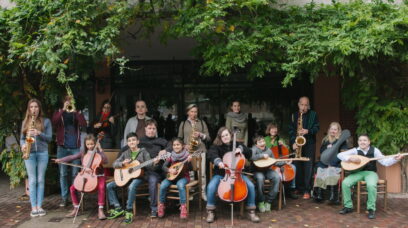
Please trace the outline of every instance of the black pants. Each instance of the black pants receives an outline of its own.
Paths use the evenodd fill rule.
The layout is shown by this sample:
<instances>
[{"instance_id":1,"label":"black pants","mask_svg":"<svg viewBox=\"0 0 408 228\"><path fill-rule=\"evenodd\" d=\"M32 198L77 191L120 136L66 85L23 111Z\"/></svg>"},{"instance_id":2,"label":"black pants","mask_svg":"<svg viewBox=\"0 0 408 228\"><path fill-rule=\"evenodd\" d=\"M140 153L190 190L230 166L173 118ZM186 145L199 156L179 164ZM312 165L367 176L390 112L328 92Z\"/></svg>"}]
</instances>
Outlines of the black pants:
<instances>
[{"instance_id":1,"label":"black pants","mask_svg":"<svg viewBox=\"0 0 408 228\"><path fill-rule=\"evenodd\" d=\"M312 182L313 170L313 166L315 158L315 154L316 144L314 143L311 144L307 143L302 148L302 157L306 157L310 158L310 161L297 161L295 162L296 168L296 186L299 191L304 192L310 192L311 189L313 185Z\"/></svg>"}]
</instances>

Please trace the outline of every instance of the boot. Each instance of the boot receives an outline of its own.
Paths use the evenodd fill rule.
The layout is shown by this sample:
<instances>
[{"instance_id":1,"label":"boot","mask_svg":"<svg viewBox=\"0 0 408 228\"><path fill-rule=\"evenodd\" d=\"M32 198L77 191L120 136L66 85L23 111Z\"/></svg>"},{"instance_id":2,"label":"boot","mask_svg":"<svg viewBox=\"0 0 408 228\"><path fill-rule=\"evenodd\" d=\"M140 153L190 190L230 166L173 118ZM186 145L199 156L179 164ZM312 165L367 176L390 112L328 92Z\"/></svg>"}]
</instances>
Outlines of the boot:
<instances>
[{"instance_id":1,"label":"boot","mask_svg":"<svg viewBox=\"0 0 408 228\"><path fill-rule=\"evenodd\" d=\"M207 217L206 219L207 223L211 223L214 222L215 218L215 215L214 210L210 209L207 209Z\"/></svg>"},{"instance_id":2,"label":"boot","mask_svg":"<svg viewBox=\"0 0 408 228\"><path fill-rule=\"evenodd\" d=\"M98 208L98 219L101 220L105 220L106 218L105 214L104 213L103 207L99 207L101 208Z\"/></svg>"},{"instance_id":3,"label":"boot","mask_svg":"<svg viewBox=\"0 0 408 228\"><path fill-rule=\"evenodd\" d=\"M183 219L187 219L188 214L186 204L181 204L180 209L180 218Z\"/></svg>"},{"instance_id":4,"label":"boot","mask_svg":"<svg viewBox=\"0 0 408 228\"><path fill-rule=\"evenodd\" d=\"M255 214L255 209L251 209L249 210L248 211L248 219L252 222L256 223L260 222L260 218Z\"/></svg>"},{"instance_id":5,"label":"boot","mask_svg":"<svg viewBox=\"0 0 408 228\"><path fill-rule=\"evenodd\" d=\"M330 187L330 193L329 202L330 200L329 204L334 205L340 205L338 190L338 186L336 185L332 186L328 186Z\"/></svg>"},{"instance_id":6,"label":"boot","mask_svg":"<svg viewBox=\"0 0 408 228\"><path fill-rule=\"evenodd\" d=\"M318 187L315 187L316 192L315 197L315 202L320 203L324 200L323 195L323 189Z\"/></svg>"},{"instance_id":7,"label":"boot","mask_svg":"<svg viewBox=\"0 0 408 228\"><path fill-rule=\"evenodd\" d=\"M74 206L74 208L70 213L65 216L65 217L70 218L76 217L74 216L76 215L78 210L79 210L79 206Z\"/></svg>"}]
</instances>

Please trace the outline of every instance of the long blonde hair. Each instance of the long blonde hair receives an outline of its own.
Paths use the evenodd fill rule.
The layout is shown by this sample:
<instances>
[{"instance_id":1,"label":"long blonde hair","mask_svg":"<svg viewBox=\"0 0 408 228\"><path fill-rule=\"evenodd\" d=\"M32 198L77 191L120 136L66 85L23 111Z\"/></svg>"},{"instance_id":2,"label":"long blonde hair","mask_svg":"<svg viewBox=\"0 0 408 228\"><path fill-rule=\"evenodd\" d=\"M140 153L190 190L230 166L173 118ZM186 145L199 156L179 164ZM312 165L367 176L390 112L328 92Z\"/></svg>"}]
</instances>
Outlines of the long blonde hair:
<instances>
[{"instance_id":1,"label":"long blonde hair","mask_svg":"<svg viewBox=\"0 0 408 228\"><path fill-rule=\"evenodd\" d=\"M327 135L323 138L322 142L323 142L327 141L331 143L338 139L339 139L340 136L342 131L341 125L337 122L331 122L327 131ZM337 126L338 130L338 132L336 136L334 137L330 136L329 132L331 127L333 126Z\"/></svg>"},{"instance_id":2,"label":"long blonde hair","mask_svg":"<svg viewBox=\"0 0 408 228\"><path fill-rule=\"evenodd\" d=\"M23 126L22 131L23 134L26 134L31 125L31 120L32 116L30 112L30 105L33 103L37 103L39 110L37 118L35 120L35 129L36 129L42 132L43 130L44 132L44 126L43 122L44 122L42 107L41 102L37 99L33 98L28 101L25 117L22 125Z\"/></svg>"}]
</instances>

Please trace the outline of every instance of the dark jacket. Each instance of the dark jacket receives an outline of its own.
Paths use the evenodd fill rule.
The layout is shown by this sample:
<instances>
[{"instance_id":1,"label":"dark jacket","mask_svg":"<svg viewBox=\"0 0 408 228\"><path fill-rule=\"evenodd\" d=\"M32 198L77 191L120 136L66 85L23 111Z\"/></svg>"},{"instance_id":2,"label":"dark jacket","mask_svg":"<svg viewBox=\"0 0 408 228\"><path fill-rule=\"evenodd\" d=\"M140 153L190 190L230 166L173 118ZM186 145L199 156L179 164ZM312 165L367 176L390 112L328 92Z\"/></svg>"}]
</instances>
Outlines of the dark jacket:
<instances>
[{"instance_id":1,"label":"dark jacket","mask_svg":"<svg viewBox=\"0 0 408 228\"><path fill-rule=\"evenodd\" d=\"M52 118L52 122L56 131L56 137L57 145L60 146L64 146L64 133L65 135L64 126L64 122L63 117L62 115L64 111L61 109L54 113L54 114ZM75 113L74 111L74 123L77 134L77 147L78 149L81 145L80 139L80 127L85 127L87 124L83 114L76 111Z\"/></svg>"},{"instance_id":2,"label":"dark jacket","mask_svg":"<svg viewBox=\"0 0 408 228\"><path fill-rule=\"evenodd\" d=\"M232 151L233 147L232 143L230 144L223 144L219 146L217 145L212 145L209 150L207 154L207 159L214 164L214 175L219 175L224 176L225 174L225 170L223 169L219 169L217 165L221 162L224 155L229 152ZM252 155L252 154L251 150L241 143L237 143L236 147L241 149L246 159L250 159Z\"/></svg>"},{"instance_id":3,"label":"dark jacket","mask_svg":"<svg viewBox=\"0 0 408 228\"><path fill-rule=\"evenodd\" d=\"M316 141L316 135L320 128L317 114L314 110L309 110L307 113L303 114L302 118L302 122L303 128L308 130L308 134L304 135L304 136L306 140L306 144L314 144ZM297 134L297 129L299 113L298 112L294 113L293 113L291 117L291 121L289 125L290 145L290 146L294 144Z\"/></svg>"}]
</instances>

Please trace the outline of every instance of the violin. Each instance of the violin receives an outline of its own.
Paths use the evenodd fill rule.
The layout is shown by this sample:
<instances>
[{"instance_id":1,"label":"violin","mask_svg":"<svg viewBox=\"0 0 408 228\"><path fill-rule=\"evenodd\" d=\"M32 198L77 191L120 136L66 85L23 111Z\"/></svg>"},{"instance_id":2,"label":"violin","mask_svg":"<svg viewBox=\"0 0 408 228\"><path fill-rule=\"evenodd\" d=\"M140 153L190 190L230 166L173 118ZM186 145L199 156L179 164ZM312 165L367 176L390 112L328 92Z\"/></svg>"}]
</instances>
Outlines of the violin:
<instances>
[{"instance_id":1,"label":"violin","mask_svg":"<svg viewBox=\"0 0 408 228\"><path fill-rule=\"evenodd\" d=\"M85 155L82 160L82 170L79 172L74 180L74 185L75 189L81 192L93 192L97 187L97 183L98 183L97 179L96 170L100 165L102 161L102 159L101 155L97 153L97 149L99 144L99 141L103 138L103 134L99 133L97 137L97 140L95 148L90 152L85 154Z\"/></svg>"},{"instance_id":2,"label":"violin","mask_svg":"<svg viewBox=\"0 0 408 228\"><path fill-rule=\"evenodd\" d=\"M246 159L242 153L236 153L236 137L237 131L234 130L233 141L233 150L227 153L223 157L223 162L225 166L225 174L224 178L220 182L218 189L218 194L221 199L228 202L238 202L242 201L247 197L248 193L247 185L242 177L242 169L244 169Z\"/></svg>"},{"instance_id":3,"label":"violin","mask_svg":"<svg viewBox=\"0 0 408 228\"><path fill-rule=\"evenodd\" d=\"M287 182L293 180L295 177L295 171L293 167L289 164L286 164L280 167L275 165L270 166L273 171L274 170L280 174L282 181ZM289 150L286 146L280 145L278 143L278 146L275 146L271 147L272 152L275 158L287 157L290 155ZM275 139L278 140L279 140L279 138Z\"/></svg>"}]
</instances>

